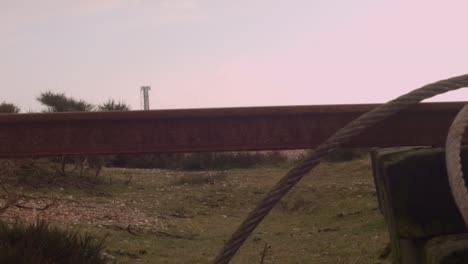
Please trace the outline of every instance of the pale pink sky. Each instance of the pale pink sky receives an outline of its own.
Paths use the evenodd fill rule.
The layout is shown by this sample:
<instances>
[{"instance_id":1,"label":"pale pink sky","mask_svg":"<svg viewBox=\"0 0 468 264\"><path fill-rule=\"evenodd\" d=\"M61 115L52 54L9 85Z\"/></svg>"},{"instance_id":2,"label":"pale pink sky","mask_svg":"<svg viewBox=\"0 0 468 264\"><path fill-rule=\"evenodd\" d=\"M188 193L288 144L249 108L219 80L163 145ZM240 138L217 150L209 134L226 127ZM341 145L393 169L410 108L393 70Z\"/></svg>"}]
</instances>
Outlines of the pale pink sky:
<instances>
[{"instance_id":1,"label":"pale pink sky","mask_svg":"<svg viewBox=\"0 0 468 264\"><path fill-rule=\"evenodd\" d=\"M152 85L151 104L153 109L276 105L294 105L384 102L429 82L468 72L468 15L468 1L395 0L391 1L362 0L293 0L289 1L263 0L61 0L0 0L0 101L16 102L24 111L42 109L34 98L42 91L50 90L60 92L95 103L100 103L110 97L127 102L135 109L140 109L139 86ZM468 90L437 97L435 101L450 100L467 100Z\"/></svg>"}]
</instances>

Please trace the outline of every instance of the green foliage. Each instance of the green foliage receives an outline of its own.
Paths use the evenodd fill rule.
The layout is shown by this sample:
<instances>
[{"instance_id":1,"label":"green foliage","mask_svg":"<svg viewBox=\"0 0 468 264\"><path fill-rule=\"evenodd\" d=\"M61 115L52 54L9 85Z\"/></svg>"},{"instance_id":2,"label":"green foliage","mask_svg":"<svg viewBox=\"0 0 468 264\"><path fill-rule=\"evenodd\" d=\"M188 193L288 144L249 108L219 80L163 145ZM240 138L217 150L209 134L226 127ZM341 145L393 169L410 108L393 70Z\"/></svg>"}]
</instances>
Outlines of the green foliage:
<instances>
[{"instance_id":1,"label":"green foliage","mask_svg":"<svg viewBox=\"0 0 468 264\"><path fill-rule=\"evenodd\" d=\"M287 160L287 158L279 152L209 152L205 153L169 154L135 155L116 155L109 165L116 167L141 168L181 169L182 170L223 170L237 168L249 168L257 166L272 164L284 164Z\"/></svg>"},{"instance_id":2,"label":"green foliage","mask_svg":"<svg viewBox=\"0 0 468 264\"><path fill-rule=\"evenodd\" d=\"M104 248L103 240L95 238L87 234L81 236L78 232L66 231L51 227L45 221L38 221L33 224L24 224L17 222L11 226L0 221L0 263L31 264L29 263L42 264L51 264L55 263L66 264L100 264L111 263L102 256Z\"/></svg>"},{"instance_id":3,"label":"green foliage","mask_svg":"<svg viewBox=\"0 0 468 264\"><path fill-rule=\"evenodd\" d=\"M0 114L5 113L19 113L20 111L20 109L15 105L11 103L2 102L0 105Z\"/></svg>"},{"instance_id":4,"label":"green foliage","mask_svg":"<svg viewBox=\"0 0 468 264\"><path fill-rule=\"evenodd\" d=\"M286 162L286 158L278 152L273 152L265 153L255 152L251 153L247 152L230 152L218 153L209 152L205 153L195 153L187 154L180 162L179 168L183 170L211 170L209 169L221 170L237 168L251 168L259 165L274 164L278 164Z\"/></svg>"},{"instance_id":5,"label":"green foliage","mask_svg":"<svg viewBox=\"0 0 468 264\"><path fill-rule=\"evenodd\" d=\"M37 100L46 106L48 112L65 112L88 111L92 111L96 108L93 105L82 100L77 100L73 98L67 96L63 93L55 93L48 91L47 92L41 93Z\"/></svg>"},{"instance_id":6,"label":"green foliage","mask_svg":"<svg viewBox=\"0 0 468 264\"><path fill-rule=\"evenodd\" d=\"M131 107L123 102L116 102L115 100L111 99L108 100L108 101L98 106L98 110L101 111L127 111L131 110Z\"/></svg>"}]
</instances>

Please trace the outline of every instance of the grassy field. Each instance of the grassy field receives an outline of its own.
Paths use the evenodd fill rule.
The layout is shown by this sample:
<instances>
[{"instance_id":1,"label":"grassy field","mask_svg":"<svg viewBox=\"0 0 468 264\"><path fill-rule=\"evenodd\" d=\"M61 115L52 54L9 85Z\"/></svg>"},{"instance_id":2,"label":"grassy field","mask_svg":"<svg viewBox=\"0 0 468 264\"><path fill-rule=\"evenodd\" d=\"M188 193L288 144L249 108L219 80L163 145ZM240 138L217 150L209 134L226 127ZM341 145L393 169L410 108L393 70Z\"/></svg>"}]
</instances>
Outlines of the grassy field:
<instances>
[{"instance_id":1,"label":"grassy field","mask_svg":"<svg viewBox=\"0 0 468 264\"><path fill-rule=\"evenodd\" d=\"M19 218L29 220L39 217L47 219L58 225L82 229L101 237L106 236L107 253L116 259L118 263L209 263L231 233L254 206L288 169L284 166L224 171L193 172L161 170L123 169L105 168L98 185L75 188L63 186L16 189L28 195L42 198L23 202L26 208L38 208L51 204L45 211L20 208L10 208L1 215L5 218ZM378 210L375 190L373 183L369 159L361 159L354 161L322 164L302 181L271 213L246 243L232 263L261 263L261 257L265 255L264 263L383 263L378 257L388 241L384 220Z\"/></svg>"}]
</instances>

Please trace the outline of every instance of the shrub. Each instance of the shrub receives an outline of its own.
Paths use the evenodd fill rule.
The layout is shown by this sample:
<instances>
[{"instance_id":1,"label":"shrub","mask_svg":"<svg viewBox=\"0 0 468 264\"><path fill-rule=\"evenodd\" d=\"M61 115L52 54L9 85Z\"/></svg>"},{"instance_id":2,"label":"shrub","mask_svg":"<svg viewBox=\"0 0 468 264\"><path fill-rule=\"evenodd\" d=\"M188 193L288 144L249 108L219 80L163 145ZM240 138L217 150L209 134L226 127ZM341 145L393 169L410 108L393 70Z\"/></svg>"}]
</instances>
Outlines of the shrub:
<instances>
[{"instance_id":1,"label":"shrub","mask_svg":"<svg viewBox=\"0 0 468 264\"><path fill-rule=\"evenodd\" d=\"M78 100L71 97L67 97L64 93L56 93L49 91L40 94L37 98L38 101L47 107L47 112L70 112L84 111L86 112L95 110L95 106L83 100Z\"/></svg>"},{"instance_id":2,"label":"shrub","mask_svg":"<svg viewBox=\"0 0 468 264\"><path fill-rule=\"evenodd\" d=\"M81 236L78 232L66 231L51 227L45 221L38 221L30 225L17 222L12 225L0 222L0 263L5 263L28 264L32 263L39 264L99 264L110 263L102 255L104 248L103 240L95 238L86 234Z\"/></svg>"},{"instance_id":3,"label":"shrub","mask_svg":"<svg viewBox=\"0 0 468 264\"><path fill-rule=\"evenodd\" d=\"M197 153L187 154L181 161L179 168L185 170L222 170L238 168L248 168L265 165L274 164L276 165L284 163L288 160L279 152L228 152L214 153Z\"/></svg>"},{"instance_id":4,"label":"shrub","mask_svg":"<svg viewBox=\"0 0 468 264\"><path fill-rule=\"evenodd\" d=\"M167 154L125 155L116 155L109 165L117 167L138 168L153 168L170 169L193 170L223 170L237 168L248 168L261 165L274 164L281 164L286 162L287 158L279 152L275 151L271 152L217 152L195 153L188 153L184 154L176 153Z\"/></svg>"},{"instance_id":5,"label":"shrub","mask_svg":"<svg viewBox=\"0 0 468 264\"><path fill-rule=\"evenodd\" d=\"M108 100L108 101L98 106L98 110L101 111L130 111L131 109L131 107L130 106L123 102L116 102L115 100L111 99Z\"/></svg>"},{"instance_id":6,"label":"shrub","mask_svg":"<svg viewBox=\"0 0 468 264\"><path fill-rule=\"evenodd\" d=\"M0 104L0 113L9 113L11 114L15 113L19 113L20 111L20 110L16 105L9 103L3 102L1 103Z\"/></svg>"}]
</instances>

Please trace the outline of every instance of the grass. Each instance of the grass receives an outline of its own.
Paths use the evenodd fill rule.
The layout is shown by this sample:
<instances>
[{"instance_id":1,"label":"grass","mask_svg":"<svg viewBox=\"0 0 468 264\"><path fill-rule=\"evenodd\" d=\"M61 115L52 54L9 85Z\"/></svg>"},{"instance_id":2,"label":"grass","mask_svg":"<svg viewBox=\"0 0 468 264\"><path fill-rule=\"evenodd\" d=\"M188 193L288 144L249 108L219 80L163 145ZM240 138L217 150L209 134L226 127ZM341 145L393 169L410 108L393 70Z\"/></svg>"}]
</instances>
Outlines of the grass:
<instances>
[{"instance_id":1,"label":"grass","mask_svg":"<svg viewBox=\"0 0 468 264\"><path fill-rule=\"evenodd\" d=\"M100 184L91 189L80 189L52 187L45 189L22 189L32 195L46 195L58 197L70 197L81 202L80 206L95 208L96 217L69 224L78 230L86 231L99 237L107 236L106 241L107 253L116 258L118 263L209 263L232 232L256 204L287 171L285 167L259 167L224 171L196 172L153 169L131 169L109 168L103 170ZM369 263L374 264L381 263L378 257L388 240L384 221L378 210L369 159L360 159L352 161L321 164L283 199L247 241L232 263L260 263L266 245L270 245L262 263ZM117 211L115 215L110 213L101 214L104 209ZM54 212L52 208L42 213L44 217ZM56 218L51 219L60 224L67 221ZM87 213L90 209L83 209L79 214ZM11 215L15 212L5 212Z\"/></svg>"},{"instance_id":2,"label":"grass","mask_svg":"<svg viewBox=\"0 0 468 264\"><path fill-rule=\"evenodd\" d=\"M177 185L200 185L213 184L221 182L226 180L226 174L223 172L219 172L215 173L211 173L193 174L184 175L180 177L176 180L174 184Z\"/></svg>"},{"instance_id":3,"label":"grass","mask_svg":"<svg viewBox=\"0 0 468 264\"><path fill-rule=\"evenodd\" d=\"M45 221L37 221L28 225L17 222L11 225L4 223L0 223L0 263L15 263L19 264L24 263L51 264L55 263L72 264L105 264L110 262L103 257L104 243L103 239L96 239L87 234L81 235L75 231L63 230L49 226Z\"/></svg>"}]
</instances>

